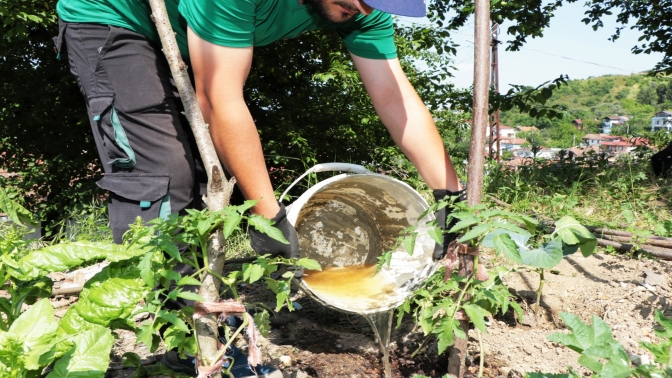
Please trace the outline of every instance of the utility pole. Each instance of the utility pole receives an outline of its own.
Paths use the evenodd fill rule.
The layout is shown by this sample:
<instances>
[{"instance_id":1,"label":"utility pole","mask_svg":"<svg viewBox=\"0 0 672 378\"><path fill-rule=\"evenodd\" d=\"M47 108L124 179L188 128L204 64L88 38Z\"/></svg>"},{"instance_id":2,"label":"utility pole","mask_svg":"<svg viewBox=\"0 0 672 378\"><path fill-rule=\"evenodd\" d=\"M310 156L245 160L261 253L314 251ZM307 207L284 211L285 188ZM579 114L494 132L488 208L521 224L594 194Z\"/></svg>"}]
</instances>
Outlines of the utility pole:
<instances>
[{"instance_id":1,"label":"utility pole","mask_svg":"<svg viewBox=\"0 0 672 378\"><path fill-rule=\"evenodd\" d=\"M498 44L500 43L498 39L499 29L499 25L494 21L492 21L491 30L491 57L490 80L490 89L499 94L498 60ZM498 161L501 161L500 111L498 109L490 115L490 124L489 146L490 156Z\"/></svg>"}]
</instances>

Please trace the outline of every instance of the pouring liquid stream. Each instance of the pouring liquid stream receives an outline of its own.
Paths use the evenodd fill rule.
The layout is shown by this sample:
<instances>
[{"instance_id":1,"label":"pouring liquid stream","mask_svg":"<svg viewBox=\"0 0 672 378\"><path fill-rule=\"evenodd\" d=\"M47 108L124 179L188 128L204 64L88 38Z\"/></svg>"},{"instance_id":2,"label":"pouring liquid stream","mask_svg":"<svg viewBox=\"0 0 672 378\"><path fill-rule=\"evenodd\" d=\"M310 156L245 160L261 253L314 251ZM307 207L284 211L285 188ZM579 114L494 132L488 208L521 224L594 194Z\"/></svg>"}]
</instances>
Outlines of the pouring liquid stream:
<instances>
[{"instance_id":1,"label":"pouring liquid stream","mask_svg":"<svg viewBox=\"0 0 672 378\"><path fill-rule=\"evenodd\" d=\"M389 347L392 322L393 310L373 311L379 307L378 302L383 301L390 295L394 295L395 287L393 280L383 272L376 273L376 265L358 265L345 267L328 267L321 271L305 271L302 279L320 299L331 304L335 304L350 311L359 313L365 317L374 331L383 354L383 362L386 378L392 378L389 358Z\"/></svg>"}]
</instances>

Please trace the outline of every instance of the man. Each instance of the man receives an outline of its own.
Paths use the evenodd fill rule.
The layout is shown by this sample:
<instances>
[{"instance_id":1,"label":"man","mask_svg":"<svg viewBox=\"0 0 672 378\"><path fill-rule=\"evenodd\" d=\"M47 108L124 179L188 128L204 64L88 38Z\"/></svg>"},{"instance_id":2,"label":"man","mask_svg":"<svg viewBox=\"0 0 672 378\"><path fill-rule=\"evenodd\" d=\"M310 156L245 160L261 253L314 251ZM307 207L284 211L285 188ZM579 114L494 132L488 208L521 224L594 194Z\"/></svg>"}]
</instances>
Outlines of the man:
<instances>
[{"instance_id":1,"label":"man","mask_svg":"<svg viewBox=\"0 0 672 378\"><path fill-rule=\"evenodd\" d=\"M459 192L461 187L430 114L405 76L396 57L391 16L385 12L417 17L426 15L422 0L289 0L167 0L166 4L182 55L193 70L196 93L218 155L246 198L260 201L251 211L272 219L290 244L278 243L261 233L251 232L251 244L257 253L298 257L296 233L286 219L284 207L277 202L265 164L258 132L243 98L243 87L251 66L254 46L261 46L283 38L292 38L303 32L318 29L335 29L344 40L377 112L394 140L414 165L437 199ZM181 114L182 106L163 55L147 2L142 0L59 0L57 10L61 20L59 34L55 40L59 51L66 45L71 69L85 98L98 150L106 173L99 186L110 191L109 215L115 242L121 242L123 234L138 215L147 220L192 208L200 208L205 178L189 126ZM446 236L435 252L437 258L442 256L452 236ZM446 209L437 215L441 226L445 227Z\"/></svg>"}]
</instances>

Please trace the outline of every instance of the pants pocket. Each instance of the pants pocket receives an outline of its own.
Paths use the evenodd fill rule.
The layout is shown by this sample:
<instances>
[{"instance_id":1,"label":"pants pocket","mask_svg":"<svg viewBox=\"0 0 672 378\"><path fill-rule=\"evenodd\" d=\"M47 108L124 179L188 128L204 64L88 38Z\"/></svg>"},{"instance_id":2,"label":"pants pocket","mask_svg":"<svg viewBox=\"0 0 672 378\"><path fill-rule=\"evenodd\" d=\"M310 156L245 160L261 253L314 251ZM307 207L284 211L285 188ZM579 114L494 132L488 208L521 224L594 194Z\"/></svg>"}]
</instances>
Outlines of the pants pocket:
<instances>
[{"instance_id":1,"label":"pants pocket","mask_svg":"<svg viewBox=\"0 0 672 378\"><path fill-rule=\"evenodd\" d=\"M145 222L158 217L167 218L171 212L170 197L168 193L170 178L170 174L147 174L111 173L104 176L96 185L111 192L108 208L110 223L115 243L121 243L123 239L123 234L129 229L129 225L135 222L138 216Z\"/></svg>"},{"instance_id":2,"label":"pants pocket","mask_svg":"<svg viewBox=\"0 0 672 378\"><path fill-rule=\"evenodd\" d=\"M103 147L109 159L106 163L118 168L125 169L134 167L136 163L136 158L125 131L121 124L119 117L114 107L114 95L107 94L93 97L89 97L89 106L93 119L93 123L98 126L102 139Z\"/></svg>"}]
</instances>

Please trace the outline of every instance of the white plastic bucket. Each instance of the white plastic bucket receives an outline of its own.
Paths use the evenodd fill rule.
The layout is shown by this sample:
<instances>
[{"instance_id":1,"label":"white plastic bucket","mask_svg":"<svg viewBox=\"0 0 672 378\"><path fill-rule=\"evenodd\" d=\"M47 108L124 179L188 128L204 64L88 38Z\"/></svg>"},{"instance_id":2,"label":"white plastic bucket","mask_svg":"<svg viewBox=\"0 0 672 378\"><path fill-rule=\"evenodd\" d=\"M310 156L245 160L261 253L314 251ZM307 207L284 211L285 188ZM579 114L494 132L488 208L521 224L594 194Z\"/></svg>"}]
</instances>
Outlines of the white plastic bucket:
<instances>
[{"instance_id":1,"label":"white plastic bucket","mask_svg":"<svg viewBox=\"0 0 672 378\"><path fill-rule=\"evenodd\" d=\"M352 280L346 278L333 281L333 285L343 285L345 292L335 296L329 289L332 281L321 282L320 286L310 283L310 271L301 282L301 288L316 300L329 307L342 311L363 314L379 312L397 308L435 270L436 264L432 258L435 242L428 236L426 223L434 219L433 214L429 214L422 219L417 219L428 207L426 201L412 188L403 182L387 176L373 173L358 165L342 163L328 163L314 166L296 180L283 194L281 198L302 178L313 172L336 171L347 171L355 174L341 174L320 182L310 188L288 207L288 219L297 229L300 256L317 260L323 268L331 269L332 274L349 266L349 275L366 274L366 287L349 287ZM413 254L409 255L402 245L393 250L390 267L386 265L373 277L378 259L384 252L391 250L403 229L416 224L418 233Z\"/></svg>"}]
</instances>

